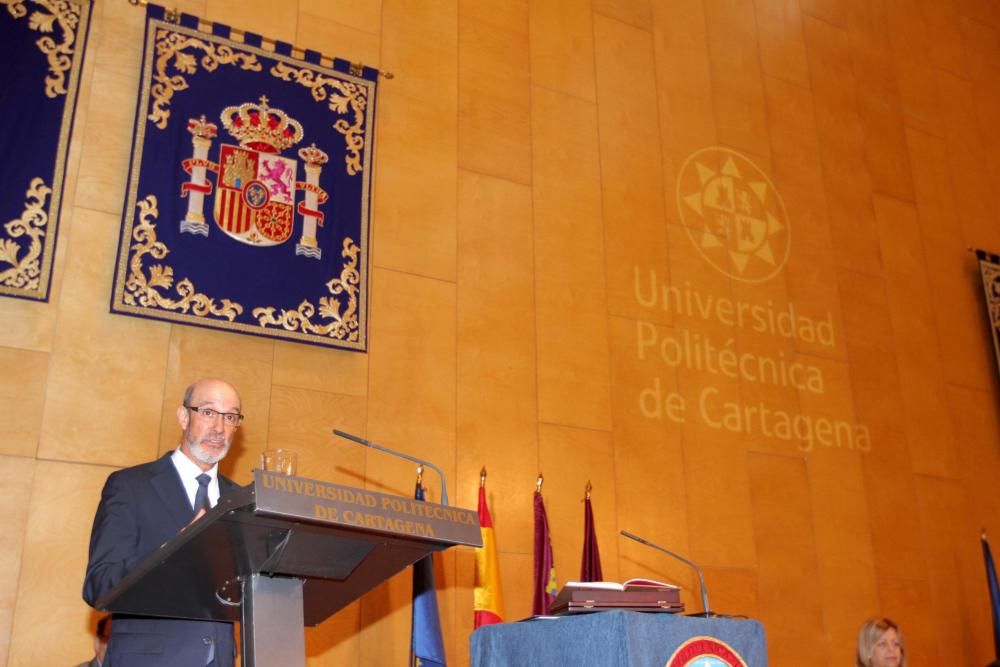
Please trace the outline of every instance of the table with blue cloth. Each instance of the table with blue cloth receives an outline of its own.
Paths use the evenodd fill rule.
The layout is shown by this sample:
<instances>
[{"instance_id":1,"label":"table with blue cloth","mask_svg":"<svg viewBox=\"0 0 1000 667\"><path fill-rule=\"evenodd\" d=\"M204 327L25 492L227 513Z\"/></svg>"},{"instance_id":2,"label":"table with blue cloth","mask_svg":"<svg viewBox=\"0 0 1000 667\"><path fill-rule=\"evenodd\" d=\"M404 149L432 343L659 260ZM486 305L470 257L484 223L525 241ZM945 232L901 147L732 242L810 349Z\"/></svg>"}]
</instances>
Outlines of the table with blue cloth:
<instances>
[{"instance_id":1,"label":"table with blue cloth","mask_svg":"<svg viewBox=\"0 0 1000 667\"><path fill-rule=\"evenodd\" d=\"M547 665L598 665L604 667L665 667L678 648L687 640L697 637L711 637L724 643L742 657L748 667L768 667L764 628L758 621L716 617L710 618L688 617L665 613L651 613L615 610L553 617L540 617L522 622L497 624L480 627L471 636L471 660L473 667L509 667ZM707 665L728 665L727 660L708 660Z\"/></svg>"}]
</instances>

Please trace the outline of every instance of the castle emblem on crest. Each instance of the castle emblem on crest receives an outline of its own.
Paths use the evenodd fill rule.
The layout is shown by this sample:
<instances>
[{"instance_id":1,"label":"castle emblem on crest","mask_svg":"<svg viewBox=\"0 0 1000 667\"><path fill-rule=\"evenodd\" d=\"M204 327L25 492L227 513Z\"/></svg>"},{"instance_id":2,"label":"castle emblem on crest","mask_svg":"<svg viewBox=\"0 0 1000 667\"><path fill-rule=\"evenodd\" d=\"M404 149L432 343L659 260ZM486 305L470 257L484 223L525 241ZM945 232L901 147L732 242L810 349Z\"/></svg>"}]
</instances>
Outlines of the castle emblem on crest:
<instances>
[{"instance_id":1,"label":"castle emblem on crest","mask_svg":"<svg viewBox=\"0 0 1000 667\"><path fill-rule=\"evenodd\" d=\"M227 107L221 113L222 126L240 143L220 145L217 163L208 159L213 139L217 136L218 127L204 118L189 119L187 127L192 136L193 156L183 161L183 167L191 179L182 185L182 196L188 197L188 210L179 227L182 233L208 236L210 227L206 222L204 211L205 198L212 193L213 185L206 177L208 170L217 174L213 211L214 222L220 231L236 241L258 247L276 246L285 243L293 234L296 214L302 217L302 230L295 249L296 255L320 259L322 252L317 240L316 228L323 225L324 215L319 209L330 197L319 185L319 176L329 156L314 145L297 150L297 156L304 163L305 181L297 180L299 160L281 154L300 142L304 135L303 126L280 109L269 107L267 97L261 96L260 104L250 103Z\"/></svg>"}]
</instances>

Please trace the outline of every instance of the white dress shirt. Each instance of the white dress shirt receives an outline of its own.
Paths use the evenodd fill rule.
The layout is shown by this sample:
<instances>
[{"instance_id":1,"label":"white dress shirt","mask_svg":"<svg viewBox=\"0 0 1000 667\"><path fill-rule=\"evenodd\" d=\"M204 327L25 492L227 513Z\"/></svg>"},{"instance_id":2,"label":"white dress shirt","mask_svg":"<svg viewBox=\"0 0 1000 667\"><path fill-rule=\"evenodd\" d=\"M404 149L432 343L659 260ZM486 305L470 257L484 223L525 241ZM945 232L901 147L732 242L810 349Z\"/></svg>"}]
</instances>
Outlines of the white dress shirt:
<instances>
[{"instance_id":1,"label":"white dress shirt","mask_svg":"<svg viewBox=\"0 0 1000 667\"><path fill-rule=\"evenodd\" d=\"M178 472L185 489L189 502L193 508L198 486L197 475L206 474L211 478L208 487L208 496L210 504L213 508L217 503L220 496L218 477L218 464L213 465L207 472L202 470L181 451L179 447L171 454L171 459Z\"/></svg>"}]
</instances>

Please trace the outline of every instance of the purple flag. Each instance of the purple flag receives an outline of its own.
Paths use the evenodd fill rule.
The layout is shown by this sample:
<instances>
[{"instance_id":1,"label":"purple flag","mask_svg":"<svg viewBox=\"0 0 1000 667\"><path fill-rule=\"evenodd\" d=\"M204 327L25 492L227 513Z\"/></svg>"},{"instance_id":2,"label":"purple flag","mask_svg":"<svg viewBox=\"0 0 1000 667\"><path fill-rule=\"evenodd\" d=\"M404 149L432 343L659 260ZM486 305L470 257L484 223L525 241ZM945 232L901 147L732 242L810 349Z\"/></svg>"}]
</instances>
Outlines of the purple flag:
<instances>
[{"instance_id":1,"label":"purple flag","mask_svg":"<svg viewBox=\"0 0 1000 667\"><path fill-rule=\"evenodd\" d=\"M534 494L534 577L532 615L546 615L557 593L557 584L555 576L553 555L546 511L541 493L537 491Z\"/></svg>"},{"instance_id":2,"label":"purple flag","mask_svg":"<svg viewBox=\"0 0 1000 667\"><path fill-rule=\"evenodd\" d=\"M588 493L585 499L585 506L583 552L581 567L580 581L584 582L599 581L603 580L600 556L591 501Z\"/></svg>"}]
</instances>

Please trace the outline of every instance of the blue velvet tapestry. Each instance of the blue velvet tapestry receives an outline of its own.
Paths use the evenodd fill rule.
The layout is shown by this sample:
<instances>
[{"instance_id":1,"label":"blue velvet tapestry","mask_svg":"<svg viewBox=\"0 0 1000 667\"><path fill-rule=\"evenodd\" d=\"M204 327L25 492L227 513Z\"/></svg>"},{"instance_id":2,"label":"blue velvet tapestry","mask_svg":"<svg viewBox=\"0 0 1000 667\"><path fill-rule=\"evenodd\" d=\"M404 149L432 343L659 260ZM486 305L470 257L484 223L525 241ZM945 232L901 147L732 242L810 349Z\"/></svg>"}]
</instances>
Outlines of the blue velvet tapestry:
<instances>
[{"instance_id":1,"label":"blue velvet tapestry","mask_svg":"<svg viewBox=\"0 0 1000 667\"><path fill-rule=\"evenodd\" d=\"M998 373L1000 373L1000 256L978 249L974 251L977 256L983 285L988 317L994 345L995 358L997 362Z\"/></svg>"},{"instance_id":2,"label":"blue velvet tapestry","mask_svg":"<svg viewBox=\"0 0 1000 667\"><path fill-rule=\"evenodd\" d=\"M90 0L1 0L0 5L0 61L6 65L0 89L0 112L5 128L0 134L0 155L4 156L0 169L0 182L3 186L0 202L0 295L48 302L58 230L67 158L92 5Z\"/></svg>"},{"instance_id":3,"label":"blue velvet tapestry","mask_svg":"<svg viewBox=\"0 0 1000 667\"><path fill-rule=\"evenodd\" d=\"M217 24L205 25L192 15L175 15L148 4L142 68L131 159L111 304L111 312L357 351L367 350L369 227L377 70L307 52L297 53L287 43L273 42Z\"/></svg>"},{"instance_id":4,"label":"blue velvet tapestry","mask_svg":"<svg viewBox=\"0 0 1000 667\"><path fill-rule=\"evenodd\" d=\"M629 611L603 611L554 617L538 617L529 621L482 626L471 635L471 663L473 667L505 667L539 665L597 665L607 667L767 667L768 661L764 628L759 622L718 617L708 618L687 617L666 613L649 613Z\"/></svg>"}]
</instances>

